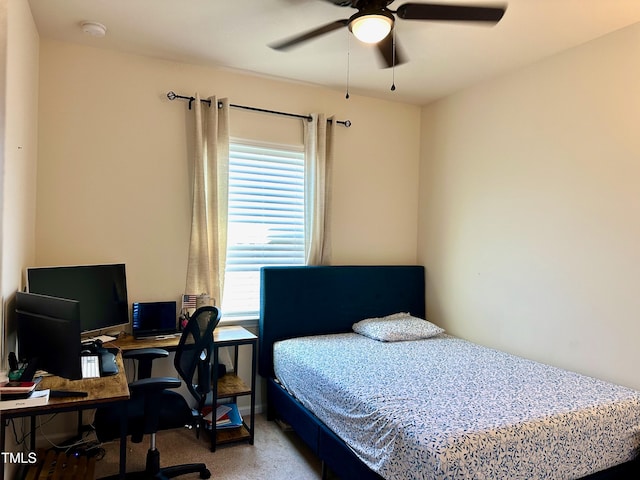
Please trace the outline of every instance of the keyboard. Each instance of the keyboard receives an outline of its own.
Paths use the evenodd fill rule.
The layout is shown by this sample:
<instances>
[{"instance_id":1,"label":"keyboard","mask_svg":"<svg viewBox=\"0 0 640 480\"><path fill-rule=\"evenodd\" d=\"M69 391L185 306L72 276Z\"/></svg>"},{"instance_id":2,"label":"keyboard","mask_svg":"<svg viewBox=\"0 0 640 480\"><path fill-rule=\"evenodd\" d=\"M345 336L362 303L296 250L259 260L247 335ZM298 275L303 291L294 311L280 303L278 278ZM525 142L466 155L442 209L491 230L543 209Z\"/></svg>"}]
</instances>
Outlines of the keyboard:
<instances>
[{"instance_id":1,"label":"keyboard","mask_svg":"<svg viewBox=\"0 0 640 480\"><path fill-rule=\"evenodd\" d=\"M83 355L80 357L81 359L82 375L83 379L92 378L96 378L100 377L100 360L98 355Z\"/></svg>"}]
</instances>

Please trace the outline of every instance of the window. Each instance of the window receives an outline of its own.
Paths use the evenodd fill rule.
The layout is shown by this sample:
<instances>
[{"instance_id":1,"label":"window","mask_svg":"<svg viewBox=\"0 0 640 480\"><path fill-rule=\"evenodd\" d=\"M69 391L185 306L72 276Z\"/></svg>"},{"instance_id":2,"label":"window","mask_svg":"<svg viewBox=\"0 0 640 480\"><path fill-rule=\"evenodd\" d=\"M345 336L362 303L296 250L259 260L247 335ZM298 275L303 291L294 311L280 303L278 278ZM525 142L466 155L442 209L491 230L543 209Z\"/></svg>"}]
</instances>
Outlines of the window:
<instances>
[{"instance_id":1,"label":"window","mask_svg":"<svg viewBox=\"0 0 640 480\"><path fill-rule=\"evenodd\" d=\"M270 265L304 265L304 156L303 147L265 145L232 141L230 145L229 172L229 194L228 239L224 294L222 309L224 317L257 316L259 311L260 283L260 267Z\"/></svg>"}]
</instances>

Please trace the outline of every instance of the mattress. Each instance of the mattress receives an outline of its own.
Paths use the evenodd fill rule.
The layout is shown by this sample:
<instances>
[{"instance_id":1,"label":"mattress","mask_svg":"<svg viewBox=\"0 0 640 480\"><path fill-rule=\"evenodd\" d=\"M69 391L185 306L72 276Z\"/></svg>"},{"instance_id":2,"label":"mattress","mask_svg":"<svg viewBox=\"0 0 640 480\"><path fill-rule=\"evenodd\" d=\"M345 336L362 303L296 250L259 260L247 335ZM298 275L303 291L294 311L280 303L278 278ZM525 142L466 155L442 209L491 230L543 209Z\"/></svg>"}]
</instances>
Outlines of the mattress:
<instances>
[{"instance_id":1,"label":"mattress","mask_svg":"<svg viewBox=\"0 0 640 480\"><path fill-rule=\"evenodd\" d=\"M274 346L274 370L283 387L340 437L368 467L386 479L574 479L636 458L640 443L640 392L487 348L444 334L426 340L383 343L354 333L297 338L278 342Z\"/></svg>"}]
</instances>

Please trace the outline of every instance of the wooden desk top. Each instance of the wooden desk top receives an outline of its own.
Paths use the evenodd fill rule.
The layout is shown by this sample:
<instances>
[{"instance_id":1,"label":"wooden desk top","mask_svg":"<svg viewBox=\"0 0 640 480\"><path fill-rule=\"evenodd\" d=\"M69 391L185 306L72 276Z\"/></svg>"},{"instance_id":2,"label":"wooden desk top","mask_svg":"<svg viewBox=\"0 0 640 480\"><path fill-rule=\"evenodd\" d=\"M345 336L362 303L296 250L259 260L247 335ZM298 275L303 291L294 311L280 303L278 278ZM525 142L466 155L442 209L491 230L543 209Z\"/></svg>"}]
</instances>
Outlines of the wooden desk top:
<instances>
[{"instance_id":1,"label":"wooden desk top","mask_svg":"<svg viewBox=\"0 0 640 480\"><path fill-rule=\"evenodd\" d=\"M176 349L179 342L180 336L158 339L152 337L141 339L136 339L133 335L127 334L121 334L117 340L105 344L104 346L118 348L123 351L127 351L144 348L161 348L169 351L173 351Z\"/></svg>"},{"instance_id":2,"label":"wooden desk top","mask_svg":"<svg viewBox=\"0 0 640 480\"><path fill-rule=\"evenodd\" d=\"M38 390L46 389L59 390L84 391L88 393L87 397L50 398L47 404L31 407L24 407L16 409L7 409L2 411L2 416L27 416L31 414L44 414L67 410L76 410L96 407L101 404L105 404L128 400L129 396L128 382L121 354L117 354L116 359L119 370L116 375L90 379L70 380L55 376L44 377L38 386Z\"/></svg>"},{"instance_id":3,"label":"wooden desk top","mask_svg":"<svg viewBox=\"0 0 640 480\"><path fill-rule=\"evenodd\" d=\"M156 339L155 337L140 339L135 339L132 335L126 334L120 336L116 341L105 344L106 347L115 347L125 351L133 350L143 348L161 348L170 351L175 351L180 340L180 336ZM249 342L257 340L257 336L240 326L219 326L214 331L214 342L220 344L225 344L231 342Z\"/></svg>"},{"instance_id":4,"label":"wooden desk top","mask_svg":"<svg viewBox=\"0 0 640 480\"><path fill-rule=\"evenodd\" d=\"M223 326L221 327L217 327L214 331L214 343L220 343L237 342L257 340L257 336L247 330L243 327L237 326Z\"/></svg>"}]
</instances>

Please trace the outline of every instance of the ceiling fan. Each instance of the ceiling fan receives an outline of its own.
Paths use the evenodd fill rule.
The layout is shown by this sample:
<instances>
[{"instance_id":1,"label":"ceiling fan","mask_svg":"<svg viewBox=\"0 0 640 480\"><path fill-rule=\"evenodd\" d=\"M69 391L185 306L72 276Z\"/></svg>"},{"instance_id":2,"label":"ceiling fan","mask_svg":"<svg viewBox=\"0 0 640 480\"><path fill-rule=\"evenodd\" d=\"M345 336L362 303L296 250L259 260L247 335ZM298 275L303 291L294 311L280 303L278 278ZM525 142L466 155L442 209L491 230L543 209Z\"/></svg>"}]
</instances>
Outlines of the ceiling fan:
<instances>
[{"instance_id":1,"label":"ceiling fan","mask_svg":"<svg viewBox=\"0 0 640 480\"><path fill-rule=\"evenodd\" d=\"M349 7L359 10L348 19L340 19L309 31L270 45L274 50L287 50L305 42L343 27L348 27L356 38L366 43L375 44L383 62L384 68L391 67L405 63L404 55L400 52L395 35L391 34L395 21L395 17L405 20L474 22L497 23L505 13L506 6L481 6L449 4L406 3L393 10L386 8L395 0L324 0L341 7Z\"/></svg>"}]
</instances>

